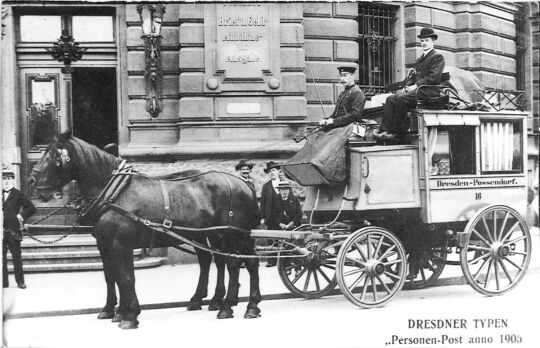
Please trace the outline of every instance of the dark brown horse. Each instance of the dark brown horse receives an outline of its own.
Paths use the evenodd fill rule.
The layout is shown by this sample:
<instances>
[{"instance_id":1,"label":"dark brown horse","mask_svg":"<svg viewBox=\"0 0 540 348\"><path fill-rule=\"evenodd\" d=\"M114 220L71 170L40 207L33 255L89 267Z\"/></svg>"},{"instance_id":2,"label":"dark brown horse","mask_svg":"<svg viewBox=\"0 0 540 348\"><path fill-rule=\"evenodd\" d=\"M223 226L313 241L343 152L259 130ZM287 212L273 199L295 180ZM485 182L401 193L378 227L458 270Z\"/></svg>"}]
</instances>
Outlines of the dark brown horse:
<instances>
[{"instance_id":1,"label":"dark brown horse","mask_svg":"<svg viewBox=\"0 0 540 348\"><path fill-rule=\"evenodd\" d=\"M127 216L122 211L130 213L142 219L161 223L166 218L172 221L173 226L187 227L186 232L179 232L182 236L203 244L208 240L213 247L228 253L254 255L254 244L247 231L254 227L257 221L252 190L242 180L229 174L218 172L191 172L179 173L156 178L137 173L129 175L129 182L115 199L114 204L122 210L104 209L95 219L95 235L102 260L107 289L107 301L98 318L102 319L111 318L119 322L120 327L126 329L137 327L140 308L134 287L135 281L133 261L133 249L152 245L156 247L178 245L179 241L159 232L154 232L142 223ZM51 143L38 164L34 168L30 179L40 196L46 199L56 190L74 179L79 182L81 194L96 198L120 163L118 158L67 133L61 135ZM257 305L261 299L259 287L258 258L237 259L227 256L226 261L229 274L229 281L226 298L221 305L217 318L230 318L233 314L231 307L238 303L239 276L240 262L244 262L250 275L250 298L244 318L255 318L261 315ZM190 309L198 309L207 292L208 278L211 257L210 253L198 251L201 272L196 292L190 302ZM117 303L115 283L119 290L119 306L115 314L114 309ZM219 302L220 283L219 278L214 304ZM167 194L171 210L167 216L166 202ZM201 232L219 226L224 227L208 232Z\"/></svg>"}]
</instances>

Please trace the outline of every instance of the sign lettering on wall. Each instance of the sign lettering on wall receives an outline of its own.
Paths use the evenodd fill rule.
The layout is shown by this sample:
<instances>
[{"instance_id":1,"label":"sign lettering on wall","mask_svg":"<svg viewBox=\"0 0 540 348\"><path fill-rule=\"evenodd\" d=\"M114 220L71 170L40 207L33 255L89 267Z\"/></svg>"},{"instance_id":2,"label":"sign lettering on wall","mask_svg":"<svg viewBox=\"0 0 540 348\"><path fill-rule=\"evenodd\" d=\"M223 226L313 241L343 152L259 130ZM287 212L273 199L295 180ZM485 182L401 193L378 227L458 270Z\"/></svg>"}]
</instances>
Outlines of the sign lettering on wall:
<instances>
[{"instance_id":1,"label":"sign lettering on wall","mask_svg":"<svg viewBox=\"0 0 540 348\"><path fill-rule=\"evenodd\" d=\"M269 60L270 56L269 47L270 26L268 20L269 13L267 4L254 4L247 3L243 4L216 4L217 61L219 70L225 71L227 79L261 78L262 71L269 70Z\"/></svg>"},{"instance_id":2,"label":"sign lettering on wall","mask_svg":"<svg viewBox=\"0 0 540 348\"><path fill-rule=\"evenodd\" d=\"M430 189L457 189L470 188L489 187L493 188L500 187L525 186L525 178L521 177L495 177L489 178L484 177L480 178L467 178L445 179L430 179Z\"/></svg>"}]
</instances>

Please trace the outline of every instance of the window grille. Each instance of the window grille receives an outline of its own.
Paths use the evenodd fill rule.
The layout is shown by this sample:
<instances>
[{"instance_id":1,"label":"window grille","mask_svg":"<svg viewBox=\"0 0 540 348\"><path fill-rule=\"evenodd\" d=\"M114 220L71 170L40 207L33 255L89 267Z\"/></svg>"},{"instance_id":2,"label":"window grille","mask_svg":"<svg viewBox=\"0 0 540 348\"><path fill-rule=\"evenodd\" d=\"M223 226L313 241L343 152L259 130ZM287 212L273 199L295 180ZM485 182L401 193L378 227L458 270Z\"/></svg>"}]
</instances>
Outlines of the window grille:
<instances>
[{"instance_id":1,"label":"window grille","mask_svg":"<svg viewBox=\"0 0 540 348\"><path fill-rule=\"evenodd\" d=\"M379 4L375 4L364 2L359 2L359 15L358 19L359 25L359 84L366 95L370 96L384 91L384 86L389 83L394 81L393 77L395 48L395 43L397 39L394 33L396 18L397 7Z\"/></svg>"}]
</instances>

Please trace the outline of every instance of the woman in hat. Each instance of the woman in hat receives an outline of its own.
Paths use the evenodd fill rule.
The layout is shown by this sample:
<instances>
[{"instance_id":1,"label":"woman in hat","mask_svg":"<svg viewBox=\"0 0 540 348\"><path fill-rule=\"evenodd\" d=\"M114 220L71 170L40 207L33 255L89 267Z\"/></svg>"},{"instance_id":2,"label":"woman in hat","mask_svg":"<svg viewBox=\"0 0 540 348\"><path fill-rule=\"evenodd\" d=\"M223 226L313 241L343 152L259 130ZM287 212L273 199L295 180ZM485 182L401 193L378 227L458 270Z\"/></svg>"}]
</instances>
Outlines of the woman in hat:
<instances>
[{"instance_id":1,"label":"woman in hat","mask_svg":"<svg viewBox=\"0 0 540 348\"><path fill-rule=\"evenodd\" d=\"M253 191L255 191L255 187L250 175L254 165L252 162L244 159L241 159L237 165L236 164L235 169L237 172L239 177L247 183Z\"/></svg>"},{"instance_id":2,"label":"woman in hat","mask_svg":"<svg viewBox=\"0 0 540 348\"><path fill-rule=\"evenodd\" d=\"M445 65L444 57L434 49L434 42L439 37L432 28L427 27L421 29L420 35L418 35L423 52L422 56L417 59L415 68L416 74L409 82L405 88L403 94L389 96L386 100L383 119L379 129L373 133L378 139L386 139L403 138L408 128L407 112L409 108L414 108L417 104L417 97L435 97L439 95L439 89L436 87L426 87L421 89L421 95L416 96L418 92L417 88L424 85L441 85L441 78Z\"/></svg>"},{"instance_id":3,"label":"woman in hat","mask_svg":"<svg viewBox=\"0 0 540 348\"><path fill-rule=\"evenodd\" d=\"M269 161L263 171L268 174L270 178L263 186L261 191L260 222L261 226L267 226L268 229L273 230L279 230L281 229L279 225L281 216L280 215L280 202L281 198L279 194L278 186L280 181L280 166L277 162ZM269 258L268 260L267 267L271 267L276 265L276 258Z\"/></svg>"}]
</instances>

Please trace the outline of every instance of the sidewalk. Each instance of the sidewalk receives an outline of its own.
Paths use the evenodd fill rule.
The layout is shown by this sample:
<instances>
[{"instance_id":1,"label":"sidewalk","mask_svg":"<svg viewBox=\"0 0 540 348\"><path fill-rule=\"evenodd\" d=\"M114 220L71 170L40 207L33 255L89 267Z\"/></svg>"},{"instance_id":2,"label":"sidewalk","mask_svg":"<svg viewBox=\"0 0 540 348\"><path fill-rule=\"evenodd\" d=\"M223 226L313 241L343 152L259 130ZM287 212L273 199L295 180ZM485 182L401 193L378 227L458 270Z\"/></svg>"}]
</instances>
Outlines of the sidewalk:
<instances>
[{"instance_id":1,"label":"sidewalk","mask_svg":"<svg viewBox=\"0 0 540 348\"><path fill-rule=\"evenodd\" d=\"M6 319L22 317L96 313L104 306L106 297L106 289L103 271L89 271L87 272L74 272L30 274L25 275L28 288L23 290L16 287L15 282L11 279L11 287L3 289L4 313ZM177 307L185 306L195 291L199 272L198 264L183 264L181 265L166 265L156 268L135 270L136 290L142 309ZM285 287L280 278L276 267L266 268L263 261L259 269L261 293L266 297L263 301L273 297L282 298L293 297ZM436 286L464 284L465 282L460 266L446 266ZM532 255L528 273L540 271L540 234L538 228L532 228ZM238 294L242 297L247 297L249 293L249 276L247 270L241 268L240 279L241 286ZM214 292L216 274L215 265L212 264L210 276L209 293L208 299L212 297ZM451 258L455 259L458 255L452 253Z\"/></svg>"}]
</instances>

